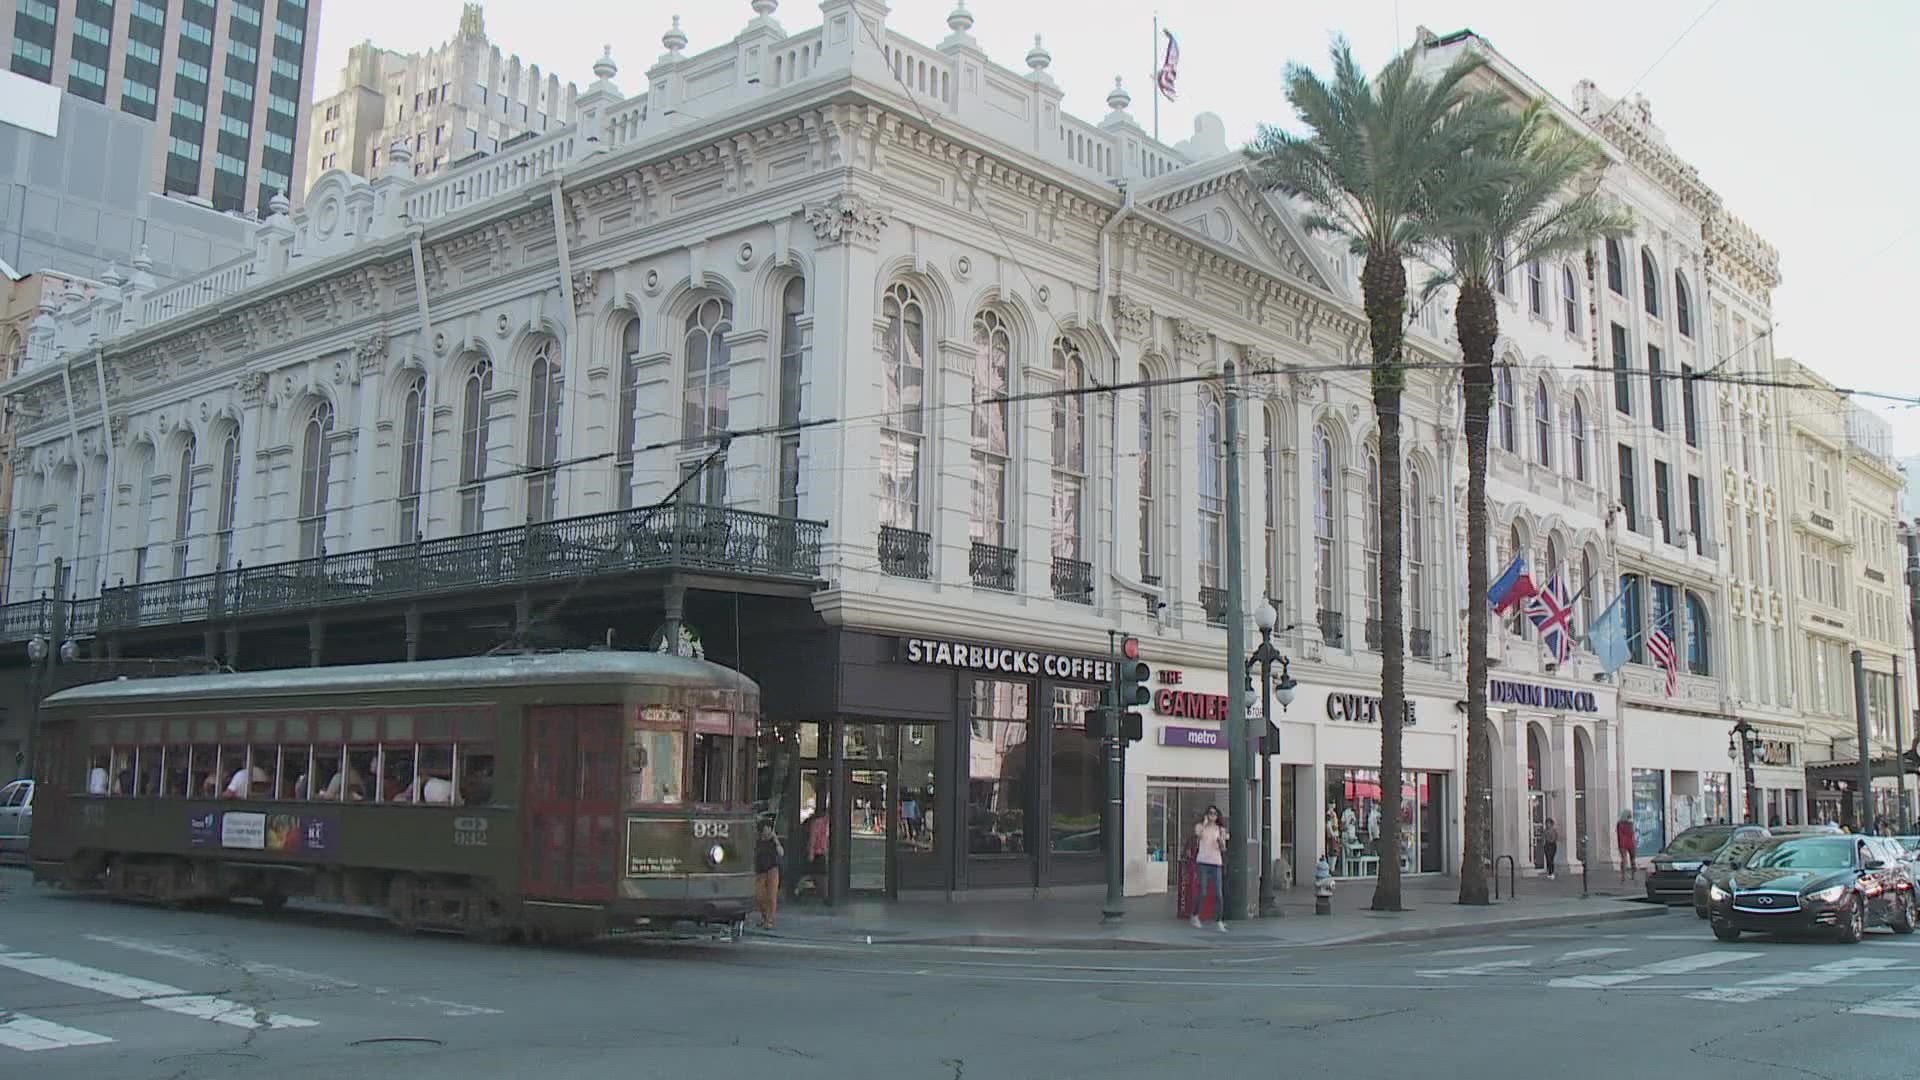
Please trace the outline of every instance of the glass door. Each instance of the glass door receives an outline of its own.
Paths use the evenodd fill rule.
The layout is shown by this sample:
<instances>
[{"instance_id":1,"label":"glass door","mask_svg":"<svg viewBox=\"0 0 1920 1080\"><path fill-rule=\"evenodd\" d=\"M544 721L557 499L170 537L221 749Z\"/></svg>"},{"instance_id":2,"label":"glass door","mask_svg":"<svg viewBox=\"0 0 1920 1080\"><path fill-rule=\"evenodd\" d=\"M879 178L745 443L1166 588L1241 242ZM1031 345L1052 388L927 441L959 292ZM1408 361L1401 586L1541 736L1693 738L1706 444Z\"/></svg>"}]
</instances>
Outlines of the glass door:
<instances>
[{"instance_id":1,"label":"glass door","mask_svg":"<svg viewBox=\"0 0 1920 1080\"><path fill-rule=\"evenodd\" d=\"M897 787L899 825L894 849L897 867L896 884L901 889L939 889L949 884L937 851L941 850L937 844L936 783L937 730L932 724L909 724L899 730L898 748Z\"/></svg>"},{"instance_id":2,"label":"glass door","mask_svg":"<svg viewBox=\"0 0 1920 1080\"><path fill-rule=\"evenodd\" d=\"M847 788L850 812L849 890L856 893L890 893L890 888L896 800L891 785L892 771L884 768L849 768Z\"/></svg>"}]
</instances>

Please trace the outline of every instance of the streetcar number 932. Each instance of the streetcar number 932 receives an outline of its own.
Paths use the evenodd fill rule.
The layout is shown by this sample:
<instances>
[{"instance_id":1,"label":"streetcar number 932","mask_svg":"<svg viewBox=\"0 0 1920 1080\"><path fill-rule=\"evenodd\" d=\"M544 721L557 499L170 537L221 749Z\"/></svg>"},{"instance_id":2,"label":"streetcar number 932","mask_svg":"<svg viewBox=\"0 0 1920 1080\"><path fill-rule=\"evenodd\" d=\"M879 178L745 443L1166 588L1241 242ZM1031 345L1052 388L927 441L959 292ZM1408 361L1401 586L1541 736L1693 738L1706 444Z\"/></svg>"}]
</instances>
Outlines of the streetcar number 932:
<instances>
[{"instance_id":1,"label":"streetcar number 932","mask_svg":"<svg viewBox=\"0 0 1920 1080\"><path fill-rule=\"evenodd\" d=\"M692 822L693 836L700 839L711 838L726 838L730 836L730 823L725 821L703 820L696 820Z\"/></svg>"}]
</instances>

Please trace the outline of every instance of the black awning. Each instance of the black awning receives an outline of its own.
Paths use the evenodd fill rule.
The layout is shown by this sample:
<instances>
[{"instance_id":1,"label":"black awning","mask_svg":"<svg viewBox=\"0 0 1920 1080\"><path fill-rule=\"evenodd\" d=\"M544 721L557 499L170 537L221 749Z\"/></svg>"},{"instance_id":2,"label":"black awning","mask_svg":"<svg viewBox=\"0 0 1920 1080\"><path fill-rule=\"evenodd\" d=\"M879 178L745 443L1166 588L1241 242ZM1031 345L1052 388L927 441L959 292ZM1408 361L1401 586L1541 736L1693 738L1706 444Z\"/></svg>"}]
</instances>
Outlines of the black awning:
<instances>
[{"instance_id":1,"label":"black awning","mask_svg":"<svg viewBox=\"0 0 1920 1080\"><path fill-rule=\"evenodd\" d=\"M1811 781L1857 781L1860 774L1860 763L1858 759L1844 759L1807 765L1805 771ZM1920 768L1916 768L1913 762L1889 755L1872 758L1870 764L1873 778L1879 779L1895 777L1901 773L1903 764L1905 773L1920 775Z\"/></svg>"}]
</instances>

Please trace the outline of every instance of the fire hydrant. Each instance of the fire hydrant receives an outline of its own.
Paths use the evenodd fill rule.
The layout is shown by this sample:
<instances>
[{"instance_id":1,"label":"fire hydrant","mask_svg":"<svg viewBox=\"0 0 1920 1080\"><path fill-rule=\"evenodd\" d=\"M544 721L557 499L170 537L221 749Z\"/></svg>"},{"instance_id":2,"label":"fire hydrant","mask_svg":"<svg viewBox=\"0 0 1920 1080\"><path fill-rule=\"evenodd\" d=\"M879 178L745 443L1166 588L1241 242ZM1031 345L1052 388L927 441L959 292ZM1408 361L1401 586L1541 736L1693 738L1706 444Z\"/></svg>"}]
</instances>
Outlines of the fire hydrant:
<instances>
[{"instance_id":1,"label":"fire hydrant","mask_svg":"<svg viewBox=\"0 0 1920 1080\"><path fill-rule=\"evenodd\" d=\"M1335 882L1329 861L1323 857L1316 862L1314 874L1315 915L1331 915L1331 901L1335 888Z\"/></svg>"}]
</instances>

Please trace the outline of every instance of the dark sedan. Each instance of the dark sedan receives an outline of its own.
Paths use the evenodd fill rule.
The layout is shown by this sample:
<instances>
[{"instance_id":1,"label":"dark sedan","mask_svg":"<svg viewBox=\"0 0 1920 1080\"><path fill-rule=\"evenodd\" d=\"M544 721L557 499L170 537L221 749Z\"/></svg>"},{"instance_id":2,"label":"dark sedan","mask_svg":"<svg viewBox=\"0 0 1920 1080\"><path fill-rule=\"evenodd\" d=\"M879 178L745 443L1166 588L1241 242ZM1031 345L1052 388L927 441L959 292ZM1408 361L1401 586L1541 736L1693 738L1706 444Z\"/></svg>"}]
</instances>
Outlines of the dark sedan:
<instances>
[{"instance_id":1,"label":"dark sedan","mask_svg":"<svg viewBox=\"0 0 1920 1080\"><path fill-rule=\"evenodd\" d=\"M1733 825L1704 825L1687 828L1652 858L1652 866L1645 879L1648 900L1672 903L1684 901L1695 894L1696 875L1708 864L1714 861L1736 840L1757 840L1766 838L1769 834L1763 826Z\"/></svg>"},{"instance_id":2,"label":"dark sedan","mask_svg":"<svg viewBox=\"0 0 1920 1080\"><path fill-rule=\"evenodd\" d=\"M1710 886L1710 922L1717 939L1736 942L1743 932L1778 933L1832 933L1848 944L1859 941L1869 927L1884 926L1899 934L1912 934L1920 917L1915 901L1914 882L1900 847L1889 839L1862 836L1812 836L1769 841L1754 851L1741 869L1732 872L1725 883Z\"/></svg>"},{"instance_id":3,"label":"dark sedan","mask_svg":"<svg viewBox=\"0 0 1920 1080\"><path fill-rule=\"evenodd\" d=\"M1730 876L1756 848L1767 842L1769 838L1766 829L1759 829L1754 835L1737 835L1721 848L1712 860L1703 865L1695 876L1693 886L1693 904L1697 916L1703 920L1709 917L1711 887L1717 885L1724 887Z\"/></svg>"}]
</instances>

